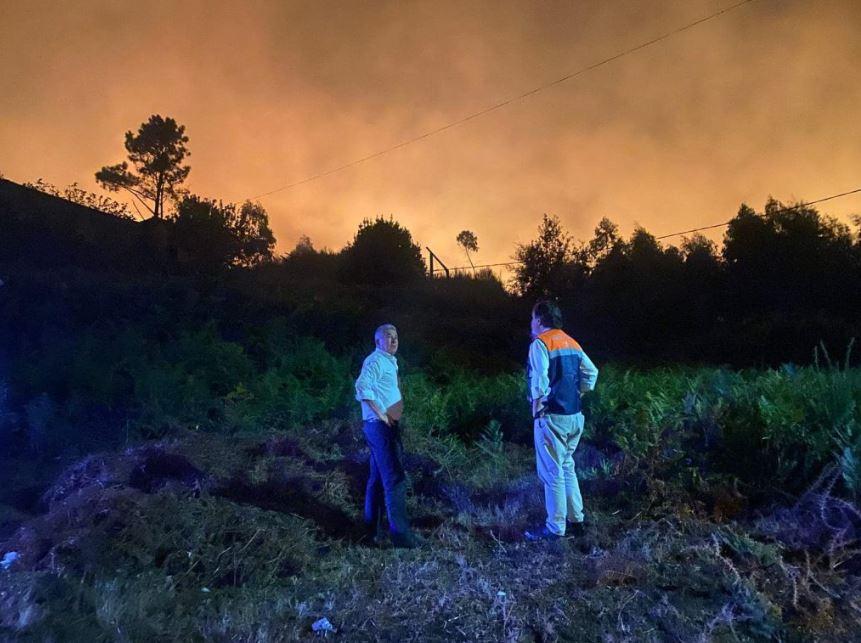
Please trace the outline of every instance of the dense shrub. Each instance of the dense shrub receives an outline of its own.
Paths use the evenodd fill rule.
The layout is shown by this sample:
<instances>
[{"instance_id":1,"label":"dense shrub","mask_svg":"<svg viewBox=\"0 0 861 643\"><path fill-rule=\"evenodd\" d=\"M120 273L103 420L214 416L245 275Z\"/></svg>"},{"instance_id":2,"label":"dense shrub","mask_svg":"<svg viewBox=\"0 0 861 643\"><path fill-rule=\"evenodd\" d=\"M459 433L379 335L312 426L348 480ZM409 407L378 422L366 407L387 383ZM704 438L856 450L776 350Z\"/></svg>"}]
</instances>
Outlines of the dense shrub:
<instances>
[{"instance_id":1,"label":"dense shrub","mask_svg":"<svg viewBox=\"0 0 861 643\"><path fill-rule=\"evenodd\" d=\"M351 366L348 359L336 357L327 352L321 341L280 335L272 346L273 351L267 358L267 367L250 382L231 391L226 400L235 426L247 430L270 428L293 428L335 417L348 417L352 399L352 381Z\"/></svg>"},{"instance_id":2,"label":"dense shrub","mask_svg":"<svg viewBox=\"0 0 861 643\"><path fill-rule=\"evenodd\" d=\"M671 436L684 432L688 440L681 442L689 451L684 456L706 462L717 472L727 473L753 484L767 484L797 492L812 481L837 452L842 454L848 487L852 488L853 463L857 462L861 390L861 370L786 367L759 371L732 371L721 369L603 370L597 390L586 398L586 410L592 439L615 441L633 458L647 458L670 443Z\"/></svg>"},{"instance_id":3,"label":"dense shrub","mask_svg":"<svg viewBox=\"0 0 861 643\"><path fill-rule=\"evenodd\" d=\"M430 432L439 431L455 435L470 444L481 437L489 423L496 422L507 439L520 442L527 439L531 442L531 419L526 399L525 378L520 374L481 377L464 371L455 371L443 383L435 382L422 373L411 374L405 380L405 397L409 413L408 422L422 430Z\"/></svg>"},{"instance_id":4,"label":"dense shrub","mask_svg":"<svg viewBox=\"0 0 861 643\"><path fill-rule=\"evenodd\" d=\"M16 416L30 446L46 454L89 441L103 446L141 437L163 436L184 428L230 433L296 429L326 422L358 422L352 385L369 342L349 339L354 330L321 333L327 340L305 336L315 329L313 309L297 308L278 315L276 305L264 316L255 310L244 310L244 297L219 291L190 291L179 282L147 282L151 292L141 294L106 279L101 295L92 290L93 277L71 272L66 287L57 286L45 275L26 276L40 288L29 293L14 283L4 304L4 342L10 354L6 413ZM858 492L860 377L858 369L828 364L824 356L819 366L737 371L719 368L668 367L643 370L602 365L597 390L586 396L587 440L620 447L632 462L661 459L750 482L799 490L817 476L824 465L838 456L846 488ZM462 363L488 355L505 338L465 324L470 312L468 279L439 283L428 282L407 295L407 302L434 301L436 331L423 330L416 316L399 318L384 306L379 314L403 323L404 348L400 356L407 407L406 429L430 456L440 458L483 439L490 426L507 441L530 445L532 428L522 372L462 368ZM504 298L496 282L483 283L484 307L505 312ZM345 328L356 323L355 300L343 297ZM508 337L504 352L512 355L527 344L517 335ZM207 311L219 301L233 323L211 317ZM46 314L47 307L65 311L59 318ZM430 349L447 336L447 349Z\"/></svg>"}]
</instances>

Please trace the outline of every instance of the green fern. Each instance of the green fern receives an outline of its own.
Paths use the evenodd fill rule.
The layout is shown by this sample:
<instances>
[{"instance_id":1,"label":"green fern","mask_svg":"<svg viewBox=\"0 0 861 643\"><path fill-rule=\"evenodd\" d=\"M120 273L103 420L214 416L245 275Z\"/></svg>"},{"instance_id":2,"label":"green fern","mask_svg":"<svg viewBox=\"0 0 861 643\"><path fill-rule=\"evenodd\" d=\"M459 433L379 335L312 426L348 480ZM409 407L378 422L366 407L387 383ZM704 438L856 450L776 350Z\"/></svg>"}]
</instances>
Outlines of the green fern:
<instances>
[{"instance_id":1,"label":"green fern","mask_svg":"<svg viewBox=\"0 0 861 643\"><path fill-rule=\"evenodd\" d=\"M480 438L476 444L477 448L493 462L497 462L503 457L504 453L503 435L500 422L496 420L490 420L482 433Z\"/></svg>"}]
</instances>

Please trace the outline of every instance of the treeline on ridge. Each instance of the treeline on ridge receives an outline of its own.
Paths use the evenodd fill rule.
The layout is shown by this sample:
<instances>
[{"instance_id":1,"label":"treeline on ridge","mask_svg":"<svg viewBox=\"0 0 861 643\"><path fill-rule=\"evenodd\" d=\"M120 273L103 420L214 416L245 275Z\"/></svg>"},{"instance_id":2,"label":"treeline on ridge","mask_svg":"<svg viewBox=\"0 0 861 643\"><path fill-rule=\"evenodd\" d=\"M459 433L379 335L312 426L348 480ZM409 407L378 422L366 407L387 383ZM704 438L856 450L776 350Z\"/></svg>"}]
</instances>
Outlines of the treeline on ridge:
<instances>
[{"instance_id":1,"label":"treeline on ridge","mask_svg":"<svg viewBox=\"0 0 861 643\"><path fill-rule=\"evenodd\" d=\"M567 328L598 359L645 365L674 362L760 366L811 362L815 345L823 344L834 354L842 353L861 326L861 240L856 231L809 206L788 206L770 199L760 214L744 204L728 225L721 249L700 234L685 238L679 247L663 244L641 227L625 240L611 221L602 219L589 242L574 242L556 217L545 215L534 240L515 249L518 263L507 285L487 270L429 279L421 251L408 230L390 217L362 221L353 240L340 251L317 250L306 236L289 253L276 258L267 214L259 204L227 205L189 195L179 202L172 217L137 222L85 212L67 217L70 204L27 190L3 180L0 191L3 233L0 245L0 277L19 286L40 278L45 319L57 319L50 311L52 298L69 294L70 280L85 292L57 305L59 311L88 300L104 324L130 308L156 306L165 319L179 313L187 320L214 321L229 335L244 325L282 317L290 320L298 334L316 336L338 353L366 344L368 328L388 320L402 327L404 356L419 366L442 360L493 371L516 369L526 348L530 304L539 297L556 297L566 314ZM30 314L16 321L34 332L43 321ZM15 324L16 314L10 313L6 322Z\"/></svg>"}]
</instances>

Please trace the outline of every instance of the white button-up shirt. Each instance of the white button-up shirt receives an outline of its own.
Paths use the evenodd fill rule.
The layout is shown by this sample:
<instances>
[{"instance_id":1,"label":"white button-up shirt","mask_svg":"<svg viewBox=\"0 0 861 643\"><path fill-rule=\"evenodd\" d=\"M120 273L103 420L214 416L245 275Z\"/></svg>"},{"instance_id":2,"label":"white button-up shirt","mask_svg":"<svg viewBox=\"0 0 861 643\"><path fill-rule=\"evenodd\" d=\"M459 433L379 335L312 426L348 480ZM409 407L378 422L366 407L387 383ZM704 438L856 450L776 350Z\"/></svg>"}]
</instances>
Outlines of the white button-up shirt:
<instances>
[{"instance_id":1,"label":"white button-up shirt","mask_svg":"<svg viewBox=\"0 0 861 643\"><path fill-rule=\"evenodd\" d=\"M361 404L363 420L377 420L380 419L365 400L373 401L379 408L383 412L403 398L398 386L398 367L396 357L378 348L364 360L360 374L355 383L356 398Z\"/></svg>"}]
</instances>

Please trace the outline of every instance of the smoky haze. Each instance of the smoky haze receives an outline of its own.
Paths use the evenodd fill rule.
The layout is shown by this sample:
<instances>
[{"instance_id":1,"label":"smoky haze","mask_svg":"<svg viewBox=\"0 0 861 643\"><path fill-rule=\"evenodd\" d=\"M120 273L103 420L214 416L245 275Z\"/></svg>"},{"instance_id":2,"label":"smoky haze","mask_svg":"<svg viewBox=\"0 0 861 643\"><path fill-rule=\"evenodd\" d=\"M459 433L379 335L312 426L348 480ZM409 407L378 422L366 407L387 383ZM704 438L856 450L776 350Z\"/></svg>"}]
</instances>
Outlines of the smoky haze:
<instances>
[{"instance_id":1,"label":"smoky haze","mask_svg":"<svg viewBox=\"0 0 861 643\"><path fill-rule=\"evenodd\" d=\"M123 134L156 113L173 117L187 128L192 168L187 187L203 196L240 201L369 155L536 87L730 5L731 1L573 2L15 2L1 0L0 11L0 171L15 182L42 178L61 186L74 182L98 192L92 174L103 165L123 161ZM338 249L350 241L362 218L391 214L452 266L466 262L454 239L462 228L477 233L480 263L509 260L516 242L531 240L543 213L557 214L574 237L588 238L601 216L613 219L627 235L637 223L656 235L727 220L743 200L760 209L768 194L785 201L816 198L861 186L861 75L861 4L855 0L760 0L505 108L342 172L261 198L284 253L305 233L317 246ZM861 196L825 203L821 209L844 220L861 209Z\"/></svg>"}]
</instances>

